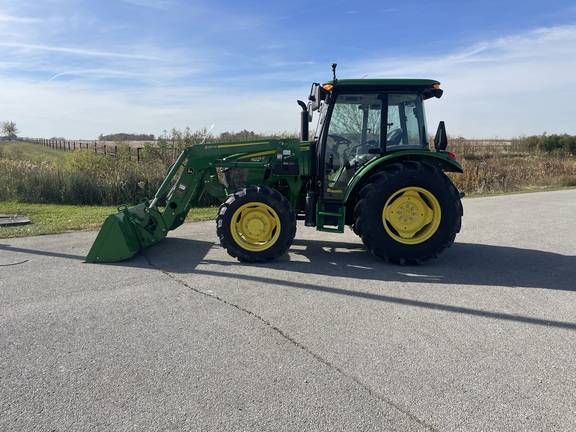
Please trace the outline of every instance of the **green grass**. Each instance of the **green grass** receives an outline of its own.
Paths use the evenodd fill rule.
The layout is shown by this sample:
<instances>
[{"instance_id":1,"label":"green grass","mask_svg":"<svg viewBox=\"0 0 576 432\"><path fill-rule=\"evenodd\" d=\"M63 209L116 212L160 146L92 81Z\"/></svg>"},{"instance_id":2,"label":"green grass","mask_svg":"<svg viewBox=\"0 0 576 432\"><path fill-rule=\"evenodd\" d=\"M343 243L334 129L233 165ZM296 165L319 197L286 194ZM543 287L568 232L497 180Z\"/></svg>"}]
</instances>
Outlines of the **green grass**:
<instances>
[{"instance_id":1,"label":"green grass","mask_svg":"<svg viewBox=\"0 0 576 432\"><path fill-rule=\"evenodd\" d=\"M25 225L0 227L0 238L21 237L63 233L81 231L93 231L99 229L107 216L117 212L117 207L95 206L82 206L20 203L15 201L0 202L0 214L15 214L28 217L32 223ZM187 218L187 222L216 219L217 207L204 208L192 209Z\"/></svg>"},{"instance_id":2,"label":"green grass","mask_svg":"<svg viewBox=\"0 0 576 432\"><path fill-rule=\"evenodd\" d=\"M59 160L63 160L66 156L67 152L46 147L36 143L31 143L23 141L0 141L0 155L9 156L15 159L24 159L22 156L25 155L25 159L31 161L46 160L54 161Z\"/></svg>"}]
</instances>

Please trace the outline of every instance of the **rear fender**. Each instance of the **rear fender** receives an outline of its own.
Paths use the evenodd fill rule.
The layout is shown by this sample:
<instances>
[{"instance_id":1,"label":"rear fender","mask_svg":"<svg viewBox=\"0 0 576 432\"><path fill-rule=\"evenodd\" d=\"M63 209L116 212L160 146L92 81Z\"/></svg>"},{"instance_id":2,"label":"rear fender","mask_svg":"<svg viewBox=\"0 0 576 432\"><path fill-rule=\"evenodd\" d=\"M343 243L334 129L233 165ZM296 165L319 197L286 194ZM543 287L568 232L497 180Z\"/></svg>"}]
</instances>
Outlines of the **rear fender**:
<instances>
[{"instance_id":1,"label":"rear fender","mask_svg":"<svg viewBox=\"0 0 576 432\"><path fill-rule=\"evenodd\" d=\"M461 164L450 156L447 152L432 152L423 150L411 151L402 151L393 153L376 159L362 167L355 174L348 186L344 198L344 204L350 200L355 201L355 197L371 175L375 172L382 170L385 166L407 160L416 161L433 166L444 172L455 172L462 173L463 171Z\"/></svg>"}]
</instances>

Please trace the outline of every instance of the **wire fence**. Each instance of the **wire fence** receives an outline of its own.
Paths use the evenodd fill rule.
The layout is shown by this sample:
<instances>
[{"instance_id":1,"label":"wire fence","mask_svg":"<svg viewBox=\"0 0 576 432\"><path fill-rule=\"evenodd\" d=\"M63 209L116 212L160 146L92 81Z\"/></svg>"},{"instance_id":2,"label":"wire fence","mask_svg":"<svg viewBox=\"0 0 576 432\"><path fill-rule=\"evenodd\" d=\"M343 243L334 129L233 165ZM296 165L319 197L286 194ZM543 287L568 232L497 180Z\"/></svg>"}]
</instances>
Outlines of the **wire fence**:
<instances>
[{"instance_id":1,"label":"wire fence","mask_svg":"<svg viewBox=\"0 0 576 432\"><path fill-rule=\"evenodd\" d=\"M24 141L35 143L52 149L64 151L91 151L98 154L113 156L117 154L119 145L113 142L107 141L74 141L38 138L25 138ZM141 159L141 152L145 143L140 141L135 142L125 142L121 145L130 147L131 156L139 162Z\"/></svg>"}]
</instances>

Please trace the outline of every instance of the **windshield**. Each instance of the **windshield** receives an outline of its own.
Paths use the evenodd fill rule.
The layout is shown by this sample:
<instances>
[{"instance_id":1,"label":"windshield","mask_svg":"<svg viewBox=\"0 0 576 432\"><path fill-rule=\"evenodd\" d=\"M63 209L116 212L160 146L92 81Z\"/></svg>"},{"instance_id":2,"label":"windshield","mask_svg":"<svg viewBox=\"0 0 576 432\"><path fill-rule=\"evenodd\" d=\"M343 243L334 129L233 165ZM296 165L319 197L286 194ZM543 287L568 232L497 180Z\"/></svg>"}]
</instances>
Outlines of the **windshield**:
<instances>
[{"instance_id":1,"label":"windshield","mask_svg":"<svg viewBox=\"0 0 576 432\"><path fill-rule=\"evenodd\" d=\"M362 166L379 155L400 150L428 148L427 136L421 95L417 93L367 93L362 94L339 94L334 101L325 140L324 153L324 198L339 198L356 171Z\"/></svg>"}]
</instances>

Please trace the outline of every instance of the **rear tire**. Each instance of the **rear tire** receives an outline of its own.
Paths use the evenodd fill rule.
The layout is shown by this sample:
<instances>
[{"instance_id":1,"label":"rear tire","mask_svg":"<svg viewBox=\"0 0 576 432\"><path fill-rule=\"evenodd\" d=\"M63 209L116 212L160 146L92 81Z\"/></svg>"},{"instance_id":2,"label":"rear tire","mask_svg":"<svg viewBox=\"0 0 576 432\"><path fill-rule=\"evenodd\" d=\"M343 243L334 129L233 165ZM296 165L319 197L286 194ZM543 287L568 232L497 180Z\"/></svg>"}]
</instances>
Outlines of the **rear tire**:
<instances>
[{"instance_id":1,"label":"rear tire","mask_svg":"<svg viewBox=\"0 0 576 432\"><path fill-rule=\"evenodd\" d=\"M403 161L387 167L381 172L374 175L360 191L354 213L355 221L354 228L368 249L375 255L387 261L400 264L421 263L437 256L446 248L452 245L456 235L460 230L463 211L459 193L449 178L441 171L431 166L413 161Z\"/></svg>"},{"instance_id":2,"label":"rear tire","mask_svg":"<svg viewBox=\"0 0 576 432\"><path fill-rule=\"evenodd\" d=\"M291 245L296 233L296 217L288 200L276 190L263 186L250 186L229 196L227 200L221 204L216 221L217 225L217 233L222 247L226 249L229 255L243 262L267 262L278 258L285 254Z\"/></svg>"}]
</instances>

